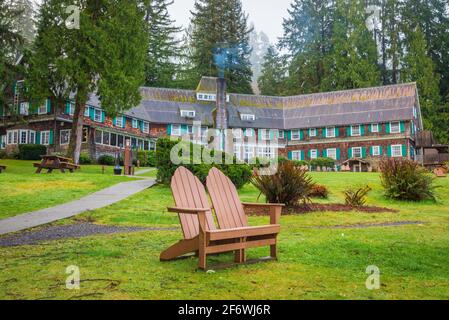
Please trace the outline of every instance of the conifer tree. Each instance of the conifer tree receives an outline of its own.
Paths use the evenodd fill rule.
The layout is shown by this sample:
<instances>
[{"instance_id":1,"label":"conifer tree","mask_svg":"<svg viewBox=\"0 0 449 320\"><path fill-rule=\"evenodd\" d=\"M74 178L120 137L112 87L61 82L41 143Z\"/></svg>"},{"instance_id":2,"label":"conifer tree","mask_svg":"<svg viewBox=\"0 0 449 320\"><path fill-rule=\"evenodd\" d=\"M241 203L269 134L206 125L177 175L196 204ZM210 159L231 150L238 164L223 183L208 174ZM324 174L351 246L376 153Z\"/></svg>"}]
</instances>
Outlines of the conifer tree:
<instances>
[{"instance_id":1,"label":"conifer tree","mask_svg":"<svg viewBox=\"0 0 449 320\"><path fill-rule=\"evenodd\" d=\"M261 75L258 80L258 86L261 94L264 95L275 96L283 94L285 77L285 69L284 65L283 60L277 51L274 46L270 46L267 51L262 64L262 68Z\"/></svg>"},{"instance_id":2,"label":"conifer tree","mask_svg":"<svg viewBox=\"0 0 449 320\"><path fill-rule=\"evenodd\" d=\"M108 0L85 0L77 2L80 10L79 28L68 28L66 24L68 15L65 9L74 2L66 0L45 0L42 5L39 17L37 38L33 49L34 53L31 62L29 84L32 96L40 100L49 96L53 98L57 97L60 105L63 99L68 99L71 93L75 93L75 107L68 154L77 164L80 154L83 123L82 116L90 94L95 92L99 97L103 108L108 115L113 116L138 104L141 98L138 87L144 83L144 65L147 48L147 31L144 20L143 4L139 2Z\"/></svg>"},{"instance_id":3,"label":"conifer tree","mask_svg":"<svg viewBox=\"0 0 449 320\"><path fill-rule=\"evenodd\" d=\"M251 81L252 73L250 61L251 49L249 45L249 35L252 30L248 26L248 16L243 12L241 0L197 0L192 15L192 26L190 36L190 44L192 51L191 57L192 65L192 83L197 83L202 76L220 76L224 70L224 76L227 81L228 91L238 93L252 93Z\"/></svg>"},{"instance_id":4,"label":"conifer tree","mask_svg":"<svg viewBox=\"0 0 449 320\"><path fill-rule=\"evenodd\" d=\"M177 85L177 77L179 73L179 69L178 65L182 54L180 45L180 41L176 39L177 35L181 30L181 28L174 26L174 21L169 18L168 7L173 4L173 0L152 0L148 5L146 9L145 21L147 22L149 31L148 36L148 52L145 67L145 85L153 87L172 87Z\"/></svg>"}]
</instances>

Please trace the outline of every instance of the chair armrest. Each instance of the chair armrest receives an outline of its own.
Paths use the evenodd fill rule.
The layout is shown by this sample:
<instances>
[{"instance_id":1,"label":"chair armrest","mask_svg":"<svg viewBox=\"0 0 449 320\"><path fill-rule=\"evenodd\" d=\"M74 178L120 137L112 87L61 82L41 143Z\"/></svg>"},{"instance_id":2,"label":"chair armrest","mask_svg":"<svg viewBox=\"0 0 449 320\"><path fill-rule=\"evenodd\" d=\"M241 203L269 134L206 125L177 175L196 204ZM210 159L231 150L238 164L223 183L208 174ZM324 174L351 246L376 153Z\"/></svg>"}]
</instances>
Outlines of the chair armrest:
<instances>
[{"instance_id":1,"label":"chair armrest","mask_svg":"<svg viewBox=\"0 0 449 320\"><path fill-rule=\"evenodd\" d=\"M273 204L253 203L243 203L241 204L245 207L243 208L252 208L250 207L257 208L267 208L269 209L270 223L272 225L281 223L280 222L280 218L282 213L282 208L285 207L285 204Z\"/></svg>"},{"instance_id":2,"label":"chair armrest","mask_svg":"<svg viewBox=\"0 0 449 320\"><path fill-rule=\"evenodd\" d=\"M241 204L245 207L285 207L285 204L263 203L243 203Z\"/></svg>"},{"instance_id":3,"label":"chair armrest","mask_svg":"<svg viewBox=\"0 0 449 320\"><path fill-rule=\"evenodd\" d=\"M211 208L185 208L173 207L169 207L167 208L168 212L182 213L189 214L197 214L203 212L205 213L206 212L211 210Z\"/></svg>"}]
</instances>

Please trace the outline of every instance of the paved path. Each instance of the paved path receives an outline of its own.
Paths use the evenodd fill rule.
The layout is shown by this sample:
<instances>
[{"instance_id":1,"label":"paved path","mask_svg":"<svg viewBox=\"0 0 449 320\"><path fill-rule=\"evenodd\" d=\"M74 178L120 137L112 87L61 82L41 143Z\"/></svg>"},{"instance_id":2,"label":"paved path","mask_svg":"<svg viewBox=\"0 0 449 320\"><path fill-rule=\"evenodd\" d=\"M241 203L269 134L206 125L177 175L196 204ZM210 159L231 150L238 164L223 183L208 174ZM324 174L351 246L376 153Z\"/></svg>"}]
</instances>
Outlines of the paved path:
<instances>
[{"instance_id":1,"label":"paved path","mask_svg":"<svg viewBox=\"0 0 449 320\"><path fill-rule=\"evenodd\" d=\"M93 210L107 206L120 201L128 197L144 190L152 186L156 183L154 179L147 178L147 179L136 180L129 182L120 183L111 187L99 191L78 200L53 207L19 215L13 217L0 220L0 235L18 231L38 226L77 215L89 210Z\"/></svg>"}]
</instances>

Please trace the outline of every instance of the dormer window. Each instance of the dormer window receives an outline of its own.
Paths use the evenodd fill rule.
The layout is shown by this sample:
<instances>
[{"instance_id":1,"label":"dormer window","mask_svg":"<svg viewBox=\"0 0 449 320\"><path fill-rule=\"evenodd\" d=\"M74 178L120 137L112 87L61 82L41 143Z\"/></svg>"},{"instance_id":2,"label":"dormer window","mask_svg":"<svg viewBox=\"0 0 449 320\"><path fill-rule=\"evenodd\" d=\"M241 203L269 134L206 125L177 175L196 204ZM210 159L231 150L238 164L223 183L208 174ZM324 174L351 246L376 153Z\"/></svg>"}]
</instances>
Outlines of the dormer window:
<instances>
[{"instance_id":1,"label":"dormer window","mask_svg":"<svg viewBox=\"0 0 449 320\"><path fill-rule=\"evenodd\" d=\"M188 118L195 118L196 112L192 110L181 110L181 117Z\"/></svg>"},{"instance_id":2,"label":"dormer window","mask_svg":"<svg viewBox=\"0 0 449 320\"><path fill-rule=\"evenodd\" d=\"M253 114L241 114L240 117L241 115L241 120L244 121L255 121L255 115Z\"/></svg>"},{"instance_id":3,"label":"dormer window","mask_svg":"<svg viewBox=\"0 0 449 320\"><path fill-rule=\"evenodd\" d=\"M202 101L216 101L217 97L216 98L216 94L210 93L197 93L197 100ZM226 95L226 101L229 102L230 100L230 96L228 95Z\"/></svg>"}]
</instances>

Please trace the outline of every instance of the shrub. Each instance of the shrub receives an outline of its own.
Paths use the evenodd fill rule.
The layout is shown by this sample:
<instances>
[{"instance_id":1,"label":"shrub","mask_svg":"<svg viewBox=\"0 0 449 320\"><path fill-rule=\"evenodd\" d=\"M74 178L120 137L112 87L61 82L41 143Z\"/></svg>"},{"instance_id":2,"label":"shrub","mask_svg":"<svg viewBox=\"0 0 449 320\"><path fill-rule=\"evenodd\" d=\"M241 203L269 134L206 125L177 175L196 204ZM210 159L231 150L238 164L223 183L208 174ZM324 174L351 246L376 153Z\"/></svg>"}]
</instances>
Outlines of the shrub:
<instances>
[{"instance_id":1,"label":"shrub","mask_svg":"<svg viewBox=\"0 0 449 320\"><path fill-rule=\"evenodd\" d=\"M318 157L320 158L313 159L310 161L310 165L314 167L326 167L330 168L334 167L335 163L335 160L328 158Z\"/></svg>"},{"instance_id":2,"label":"shrub","mask_svg":"<svg viewBox=\"0 0 449 320\"><path fill-rule=\"evenodd\" d=\"M92 162L92 160L90 156L87 152L82 152L80 155L79 160L79 164L83 165L87 164L91 164Z\"/></svg>"},{"instance_id":3,"label":"shrub","mask_svg":"<svg viewBox=\"0 0 449 320\"><path fill-rule=\"evenodd\" d=\"M292 160L292 163L297 166L301 167L302 166L309 166L309 162L302 160Z\"/></svg>"},{"instance_id":4,"label":"shrub","mask_svg":"<svg viewBox=\"0 0 449 320\"><path fill-rule=\"evenodd\" d=\"M150 167L154 167L156 166L156 162L155 151L153 150L149 151L148 152L148 158L147 165Z\"/></svg>"},{"instance_id":5,"label":"shrub","mask_svg":"<svg viewBox=\"0 0 449 320\"><path fill-rule=\"evenodd\" d=\"M148 156L147 151L142 150L138 150L137 152L137 156L136 163L137 165L137 159L140 163L140 166L144 166L143 167L147 166L148 160Z\"/></svg>"},{"instance_id":6,"label":"shrub","mask_svg":"<svg viewBox=\"0 0 449 320\"><path fill-rule=\"evenodd\" d=\"M353 189L349 188L347 189L343 192L345 197L345 204L349 206L353 206L357 207L364 206L366 202L366 195L372 190L369 186L365 186L357 189Z\"/></svg>"},{"instance_id":7,"label":"shrub","mask_svg":"<svg viewBox=\"0 0 449 320\"><path fill-rule=\"evenodd\" d=\"M252 175L252 170L249 165L237 163L236 158L222 152L218 153L211 151L211 156L215 155L219 158L224 159L225 157L229 157L233 159L233 164L214 163L210 164L203 163L199 164L193 164L193 148L198 148L201 153L206 149L202 146L176 140L172 140L168 138L158 138L155 156L155 165L158 169L157 178L158 181L165 184L169 184L174 173L178 167L182 165L188 169L204 183L209 171L212 167L216 167L229 177L238 189L247 183L248 183ZM179 143L184 144L183 147L190 149L190 158L182 159L184 164L173 164L170 158L171 149Z\"/></svg>"},{"instance_id":8,"label":"shrub","mask_svg":"<svg viewBox=\"0 0 449 320\"><path fill-rule=\"evenodd\" d=\"M47 150L46 146L42 145L32 144L21 144L23 145L19 145L19 153L18 155L20 160L40 160L42 155L46 154Z\"/></svg>"},{"instance_id":9,"label":"shrub","mask_svg":"<svg viewBox=\"0 0 449 320\"><path fill-rule=\"evenodd\" d=\"M7 154L6 151L2 150L0 150L0 159L6 159L7 158Z\"/></svg>"},{"instance_id":10,"label":"shrub","mask_svg":"<svg viewBox=\"0 0 449 320\"><path fill-rule=\"evenodd\" d=\"M115 165L115 158L113 156L109 155L102 155L97 159L98 164L103 165L111 166Z\"/></svg>"},{"instance_id":11,"label":"shrub","mask_svg":"<svg viewBox=\"0 0 449 320\"><path fill-rule=\"evenodd\" d=\"M302 202L304 203L310 201L309 195L313 186L312 178L308 175L306 171L295 165L290 161L279 163L277 172L273 175L262 176L257 174L251 179L252 184L263 194L264 194L268 203L283 203L289 206L296 205Z\"/></svg>"},{"instance_id":12,"label":"shrub","mask_svg":"<svg viewBox=\"0 0 449 320\"><path fill-rule=\"evenodd\" d=\"M435 200L435 196L434 191L435 187L433 183L434 180L427 170L414 161L403 159L390 158L380 162L381 179L381 183L385 191L385 197L398 200L420 201L426 199L430 199Z\"/></svg>"},{"instance_id":13,"label":"shrub","mask_svg":"<svg viewBox=\"0 0 449 320\"><path fill-rule=\"evenodd\" d=\"M328 198L328 196L329 192L326 186L322 185L315 184L312 188L311 192L310 192L309 196L313 198L320 198L324 199Z\"/></svg>"}]
</instances>

